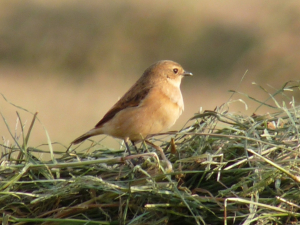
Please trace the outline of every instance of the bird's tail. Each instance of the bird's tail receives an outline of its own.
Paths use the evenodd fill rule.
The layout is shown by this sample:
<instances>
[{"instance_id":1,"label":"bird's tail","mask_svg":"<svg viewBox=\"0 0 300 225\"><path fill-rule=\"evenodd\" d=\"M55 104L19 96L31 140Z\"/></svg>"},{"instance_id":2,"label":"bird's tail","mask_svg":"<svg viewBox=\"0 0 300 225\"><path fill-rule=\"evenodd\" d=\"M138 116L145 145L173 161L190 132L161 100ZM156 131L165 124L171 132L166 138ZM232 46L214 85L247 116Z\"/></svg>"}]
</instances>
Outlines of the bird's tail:
<instances>
[{"instance_id":1,"label":"bird's tail","mask_svg":"<svg viewBox=\"0 0 300 225\"><path fill-rule=\"evenodd\" d=\"M85 134L77 138L73 141L72 140L71 144L78 144L82 142L90 137L94 136L92 135L87 135Z\"/></svg>"},{"instance_id":2,"label":"bird's tail","mask_svg":"<svg viewBox=\"0 0 300 225\"><path fill-rule=\"evenodd\" d=\"M89 131L77 138L70 143L73 144L78 144L91 137L102 133L97 132L95 131L97 130L93 129Z\"/></svg>"}]
</instances>

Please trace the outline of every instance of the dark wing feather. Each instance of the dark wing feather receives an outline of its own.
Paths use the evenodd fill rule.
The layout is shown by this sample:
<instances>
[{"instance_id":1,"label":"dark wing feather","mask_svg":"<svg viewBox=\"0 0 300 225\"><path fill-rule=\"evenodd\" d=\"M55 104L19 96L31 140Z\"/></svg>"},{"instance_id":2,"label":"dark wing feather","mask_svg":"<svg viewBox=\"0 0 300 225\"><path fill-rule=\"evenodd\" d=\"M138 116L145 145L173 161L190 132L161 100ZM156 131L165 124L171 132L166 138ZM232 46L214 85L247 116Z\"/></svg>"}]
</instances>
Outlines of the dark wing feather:
<instances>
[{"instance_id":1,"label":"dark wing feather","mask_svg":"<svg viewBox=\"0 0 300 225\"><path fill-rule=\"evenodd\" d=\"M139 105L141 101L145 98L151 89L151 87L145 87L141 90L141 86L145 86L144 85L140 83L136 83L117 103L112 107L96 125L95 128L97 128L101 126L105 123L112 119L117 113L126 108L131 107L135 107Z\"/></svg>"}]
</instances>

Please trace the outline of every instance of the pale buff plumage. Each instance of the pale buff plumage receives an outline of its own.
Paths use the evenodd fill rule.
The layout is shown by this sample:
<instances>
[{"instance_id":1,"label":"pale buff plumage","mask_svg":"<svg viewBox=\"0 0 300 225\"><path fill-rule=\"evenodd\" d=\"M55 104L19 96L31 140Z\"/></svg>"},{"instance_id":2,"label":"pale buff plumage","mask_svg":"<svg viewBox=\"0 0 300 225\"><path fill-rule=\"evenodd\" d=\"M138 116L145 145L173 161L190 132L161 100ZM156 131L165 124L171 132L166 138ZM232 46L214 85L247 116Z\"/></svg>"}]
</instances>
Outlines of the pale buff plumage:
<instances>
[{"instance_id":1,"label":"pale buff plumage","mask_svg":"<svg viewBox=\"0 0 300 225\"><path fill-rule=\"evenodd\" d=\"M91 130L74 140L71 144L77 144L92 136L103 134L109 135L118 138L135 142L143 140L149 135L158 133L171 127L182 113L184 109L184 105L180 87L181 80L185 76L191 76L192 74L185 71L178 63L168 60L162 60L147 68L141 77L117 103L107 112L99 123Z\"/></svg>"}]
</instances>

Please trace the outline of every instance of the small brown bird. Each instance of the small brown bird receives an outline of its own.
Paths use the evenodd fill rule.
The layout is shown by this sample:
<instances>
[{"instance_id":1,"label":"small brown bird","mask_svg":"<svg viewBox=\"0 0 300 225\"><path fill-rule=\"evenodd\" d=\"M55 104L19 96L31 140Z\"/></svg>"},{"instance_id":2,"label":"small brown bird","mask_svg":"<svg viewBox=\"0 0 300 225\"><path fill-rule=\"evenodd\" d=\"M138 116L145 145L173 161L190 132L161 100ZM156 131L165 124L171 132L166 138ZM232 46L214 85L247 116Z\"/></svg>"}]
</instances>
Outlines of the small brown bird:
<instances>
[{"instance_id":1,"label":"small brown bird","mask_svg":"<svg viewBox=\"0 0 300 225\"><path fill-rule=\"evenodd\" d=\"M149 67L140 78L128 91L104 116L96 125L95 127L81 136L74 140L71 144L77 144L92 136L104 134L119 138L124 140L129 151L127 142L130 140L133 144L138 141L146 139L148 135L158 133L171 127L179 117L184 109L184 105L180 87L181 81L184 76L192 76L192 73L185 71L178 63L168 60L162 60L164 61L159 61Z\"/></svg>"}]
</instances>

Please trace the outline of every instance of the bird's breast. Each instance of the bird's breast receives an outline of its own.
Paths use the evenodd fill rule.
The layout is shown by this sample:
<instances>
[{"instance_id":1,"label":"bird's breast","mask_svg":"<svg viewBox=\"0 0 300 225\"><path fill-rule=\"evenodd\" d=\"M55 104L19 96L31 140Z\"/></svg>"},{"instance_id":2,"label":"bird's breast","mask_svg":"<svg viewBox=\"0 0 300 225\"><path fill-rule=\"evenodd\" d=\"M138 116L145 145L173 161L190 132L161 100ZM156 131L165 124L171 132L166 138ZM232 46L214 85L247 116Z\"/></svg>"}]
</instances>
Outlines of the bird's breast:
<instances>
[{"instance_id":1,"label":"bird's breast","mask_svg":"<svg viewBox=\"0 0 300 225\"><path fill-rule=\"evenodd\" d=\"M162 95L163 95L171 102L177 105L179 109L181 114L184 109L184 104L182 94L180 89L181 88L176 86L170 85L166 85L161 89Z\"/></svg>"},{"instance_id":2,"label":"bird's breast","mask_svg":"<svg viewBox=\"0 0 300 225\"><path fill-rule=\"evenodd\" d=\"M163 129L167 129L173 125L181 114L184 109L184 105L182 96L181 92L179 88L166 87L163 89L153 89L151 93L149 93L149 98L145 99L143 106L149 112L148 115L152 115L152 119L156 124L160 123Z\"/></svg>"}]
</instances>

